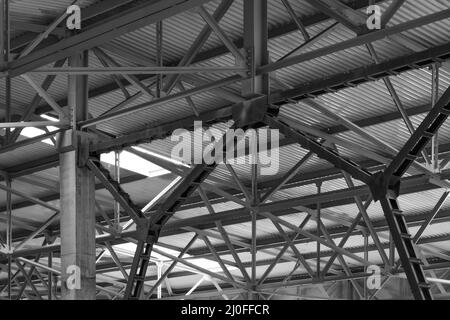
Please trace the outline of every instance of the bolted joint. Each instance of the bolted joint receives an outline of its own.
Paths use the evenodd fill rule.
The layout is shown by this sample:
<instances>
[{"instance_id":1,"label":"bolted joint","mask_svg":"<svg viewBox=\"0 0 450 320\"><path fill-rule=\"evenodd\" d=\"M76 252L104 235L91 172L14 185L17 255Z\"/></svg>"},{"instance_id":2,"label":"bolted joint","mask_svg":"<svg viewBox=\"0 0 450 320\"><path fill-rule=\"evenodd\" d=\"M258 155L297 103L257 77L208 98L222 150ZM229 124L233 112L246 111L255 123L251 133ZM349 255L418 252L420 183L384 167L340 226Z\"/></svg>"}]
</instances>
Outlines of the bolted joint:
<instances>
[{"instance_id":1,"label":"bolted joint","mask_svg":"<svg viewBox=\"0 0 450 320\"><path fill-rule=\"evenodd\" d=\"M256 76L256 70L254 60L255 62L254 52L254 48L253 47L245 49L245 56L246 60L245 60L247 71L247 76L253 78Z\"/></svg>"},{"instance_id":2,"label":"bolted joint","mask_svg":"<svg viewBox=\"0 0 450 320\"><path fill-rule=\"evenodd\" d=\"M78 131L74 134L76 134L77 152L77 164L79 168L82 168L86 166L88 161L90 157L90 146L92 143L92 137L89 135L83 132Z\"/></svg>"}]
</instances>

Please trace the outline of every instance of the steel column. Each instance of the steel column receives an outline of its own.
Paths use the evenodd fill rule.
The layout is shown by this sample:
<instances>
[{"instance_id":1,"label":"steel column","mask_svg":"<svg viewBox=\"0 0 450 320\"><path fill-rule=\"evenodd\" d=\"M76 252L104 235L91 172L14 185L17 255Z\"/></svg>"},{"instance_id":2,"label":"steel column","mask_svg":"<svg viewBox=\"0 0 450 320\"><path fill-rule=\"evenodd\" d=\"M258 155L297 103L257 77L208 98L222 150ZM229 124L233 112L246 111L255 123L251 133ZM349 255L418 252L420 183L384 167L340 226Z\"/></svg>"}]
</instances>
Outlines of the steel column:
<instances>
[{"instance_id":1,"label":"steel column","mask_svg":"<svg viewBox=\"0 0 450 320\"><path fill-rule=\"evenodd\" d=\"M61 219L60 223L61 235L61 253L62 269L61 280L62 300L93 300L96 296L96 287L95 276L96 272L95 261L95 183L93 173L86 167L81 167L79 161L80 156L87 146L87 139L82 132L76 131L76 122L87 119L88 115L87 94L88 90L87 76L69 76L69 111L72 123L72 129L61 135L59 143L68 151L60 153L60 175ZM71 265L79 268L80 274L78 286L68 288L66 282L70 275L66 272ZM87 51L69 58L69 65L75 67L88 65L88 56Z\"/></svg>"},{"instance_id":2,"label":"steel column","mask_svg":"<svg viewBox=\"0 0 450 320\"><path fill-rule=\"evenodd\" d=\"M250 79L242 83L243 91L243 96L251 96L256 93L263 94L269 94L269 77L268 73L262 73L256 76L256 70L261 67L267 65L269 61L269 54L267 48L268 36L267 13L267 0L246 0L244 4L244 50L246 51L247 63L249 70Z\"/></svg>"}]
</instances>

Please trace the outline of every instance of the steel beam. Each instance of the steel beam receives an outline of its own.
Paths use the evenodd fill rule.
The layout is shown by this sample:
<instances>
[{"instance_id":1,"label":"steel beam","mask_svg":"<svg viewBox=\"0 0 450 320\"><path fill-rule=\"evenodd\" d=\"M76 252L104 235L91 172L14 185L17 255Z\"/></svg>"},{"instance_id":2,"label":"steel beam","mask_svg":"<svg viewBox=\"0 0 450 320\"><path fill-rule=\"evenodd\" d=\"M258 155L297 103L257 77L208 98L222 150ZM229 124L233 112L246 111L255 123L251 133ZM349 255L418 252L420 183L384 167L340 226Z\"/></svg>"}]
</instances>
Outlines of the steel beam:
<instances>
[{"instance_id":1,"label":"steel beam","mask_svg":"<svg viewBox=\"0 0 450 320\"><path fill-rule=\"evenodd\" d=\"M436 62L441 62L450 59L450 41L449 43L419 52L414 53L395 58L348 71L340 74L329 76L324 79L315 80L298 86L292 89L275 92L271 97L271 102L275 104L280 104L288 102L288 99L300 100L301 99L314 97L352 87L371 81L375 81L393 75L397 75L405 72L430 66Z\"/></svg>"},{"instance_id":2,"label":"steel beam","mask_svg":"<svg viewBox=\"0 0 450 320\"><path fill-rule=\"evenodd\" d=\"M90 153L103 153L147 142L157 139L165 138L177 129L181 128L192 129L194 125L194 121L201 121L205 125L222 119L227 120L231 119L233 115L233 110L236 110L244 106L255 105L253 106L264 105L268 100L264 97L260 97L258 98L250 99L241 103L234 104L220 109L204 113L197 117L194 116L186 118L182 120L172 122L159 126L155 126L129 133L128 135L93 144L90 149Z\"/></svg>"},{"instance_id":3,"label":"steel beam","mask_svg":"<svg viewBox=\"0 0 450 320\"><path fill-rule=\"evenodd\" d=\"M311 38L305 26L301 20L296 14L294 10L289 2L289 0L281 0L287 11L290 16L295 24L296 24L299 30L302 34L305 41L306 42L308 42Z\"/></svg>"},{"instance_id":4,"label":"steel beam","mask_svg":"<svg viewBox=\"0 0 450 320\"><path fill-rule=\"evenodd\" d=\"M182 66L187 64L200 62L215 58L228 52L226 47L215 48L202 53L198 53L207 39L212 30L207 25L199 35L197 39L193 44L188 52L181 61L170 63L168 65L177 65ZM269 30L269 39L280 37L293 32L297 31L297 26L294 22L290 22ZM149 61L143 59L139 56L135 55L130 55L129 52L122 50L116 46L113 47L109 44L103 48L109 48L108 50L117 53L131 61L137 61L144 66L149 64ZM305 27L313 26L317 24L320 24L330 19L325 15L321 13L310 16L304 18ZM233 0L227 0L217 7L214 17L218 21L223 17ZM94 97L119 88L115 84L109 84L103 87L92 90L89 97ZM348 4L351 8L356 9L364 8L368 3L364 0L356 0ZM83 9L83 18L88 14L91 16L97 14L96 9L97 5L93 5L86 8L86 15ZM179 74L176 81L170 77L164 90L170 92L179 78ZM243 38L234 42L239 49L243 46ZM37 115L47 111L47 106L37 109ZM108 5L100 5L97 7L104 7L100 10L106 10ZM373 4L381 3L386 0L375 0ZM65 99L59 102L60 105L65 105ZM113 0L117 2L120 0ZM229 101L238 102L234 100Z\"/></svg>"},{"instance_id":5,"label":"steel beam","mask_svg":"<svg viewBox=\"0 0 450 320\"><path fill-rule=\"evenodd\" d=\"M275 212L282 210L281 215L283 214L283 210L293 208L298 206L302 206L314 208L317 202L322 202L322 208L332 206L347 204L353 203L353 196L361 196L365 201L370 194L370 188L366 186L359 186L354 188L340 190L324 193L320 195L314 195L279 201L272 203L267 203L260 206L260 211ZM217 213L215 216L205 215L186 219L168 224L165 229L167 235L173 234L181 228L186 227L206 228L210 226L214 226L214 221L221 221L225 224L232 221L241 223L250 221L246 209L236 209ZM402 185L400 190L400 194L407 194L424 191L429 177L422 175L405 178L402 181ZM429 185L430 188L435 189L439 187ZM287 213L291 213L296 212L288 210ZM348 200L343 202L344 198Z\"/></svg>"},{"instance_id":6,"label":"steel beam","mask_svg":"<svg viewBox=\"0 0 450 320\"><path fill-rule=\"evenodd\" d=\"M416 300L432 300L431 290L430 286L427 282L422 266L422 261L417 254L415 246L409 233L407 224L404 216L394 195L388 194L385 198L381 199L381 204L388 226L404 269L413 295Z\"/></svg>"},{"instance_id":7,"label":"steel beam","mask_svg":"<svg viewBox=\"0 0 450 320\"><path fill-rule=\"evenodd\" d=\"M304 134L293 129L279 120L276 119L270 116L265 116L265 122L269 127L279 129L281 133L299 143L301 147L314 153L319 157L331 163L337 168L341 169L347 172L356 179L366 183L369 183L372 179L371 173L360 167L355 163L340 156L334 151L325 147L320 143L310 138Z\"/></svg>"},{"instance_id":8,"label":"steel beam","mask_svg":"<svg viewBox=\"0 0 450 320\"><path fill-rule=\"evenodd\" d=\"M103 168L98 160L96 161L91 159L87 161L87 166L98 179L100 180L107 190L111 193L114 198L135 222L138 226L144 218L144 216L139 207L134 204L131 200L130 196L122 189L119 183L112 178L107 169Z\"/></svg>"},{"instance_id":9,"label":"steel beam","mask_svg":"<svg viewBox=\"0 0 450 320\"><path fill-rule=\"evenodd\" d=\"M188 51L184 56L177 64L178 67L186 66L192 63L196 56L199 52L210 36L213 30L211 29L209 25L206 25L194 41ZM235 0L223 0L216 10L212 16L213 19L218 22L222 19L234 1ZM173 75L169 76L163 89L163 91L170 93L179 81L182 75Z\"/></svg>"},{"instance_id":10,"label":"steel beam","mask_svg":"<svg viewBox=\"0 0 450 320\"><path fill-rule=\"evenodd\" d=\"M141 4L136 5L129 9L114 15L96 23L88 29L32 53L11 63L7 69L3 68L3 72L7 71L10 76L14 77L50 63L57 60L71 56L73 52L79 52L93 48L120 36L159 21L206 3L211 0L163 0L158 1L147 1Z\"/></svg>"},{"instance_id":11,"label":"steel beam","mask_svg":"<svg viewBox=\"0 0 450 320\"><path fill-rule=\"evenodd\" d=\"M324 94L382 78L391 75L427 66L439 61L444 61L450 58L450 43L447 44L423 51L424 52L415 53L365 67L355 69L351 71L310 82L292 89L278 92L271 95L270 99L272 104L282 104L286 102L290 99L294 99L298 100ZM116 140L112 140L93 147L94 151L99 151L104 152L119 149L123 146L131 145L137 141L152 141L153 139L162 138L174 130L181 127L189 129L192 125L194 117L188 118L180 123L179 121L172 123L174 125L167 124L150 129L140 130L134 133L130 133ZM228 105L227 107L204 113L200 115L200 119L204 122L214 121L214 118L223 120L230 119L231 115L231 109ZM361 123L355 123L362 127ZM11 171L17 171L14 167Z\"/></svg>"},{"instance_id":12,"label":"steel beam","mask_svg":"<svg viewBox=\"0 0 450 320\"><path fill-rule=\"evenodd\" d=\"M181 206L199 187L208 177L219 163L215 161L209 165L203 158L201 163L194 166L190 171L178 184L164 202L156 211L152 213L146 221L146 225L138 225L138 243L125 293L125 298L133 300L141 299L147 270L154 244L158 241L162 229L168 221ZM268 104L258 105L246 104L248 105L237 105L233 110L234 123L231 130L261 123L262 118L267 111ZM230 137L226 132L217 144L217 146L223 149L225 153L231 141L228 141Z\"/></svg>"},{"instance_id":13,"label":"steel beam","mask_svg":"<svg viewBox=\"0 0 450 320\"><path fill-rule=\"evenodd\" d=\"M209 13L203 6L198 7L198 12L200 15L210 27L214 32L217 36L231 52L235 58L237 64L243 63L246 60L242 54L225 32L221 28L218 23Z\"/></svg>"},{"instance_id":14,"label":"steel beam","mask_svg":"<svg viewBox=\"0 0 450 320\"><path fill-rule=\"evenodd\" d=\"M403 175L415 159L419 153L423 150L434 135L444 123L447 119L450 113L450 87L449 87L435 105L414 133L406 143L397 156L385 171L384 174L384 178L386 182L392 178L397 179L403 176Z\"/></svg>"},{"instance_id":15,"label":"steel beam","mask_svg":"<svg viewBox=\"0 0 450 320\"><path fill-rule=\"evenodd\" d=\"M242 92L244 96L250 96L256 94L269 94L269 75L265 72L261 72L258 76L255 71L269 62L268 43L267 0L262 0L258 1L252 0L244 1L244 33L243 44L246 55L249 71L250 79L243 82L242 87Z\"/></svg>"},{"instance_id":16,"label":"steel beam","mask_svg":"<svg viewBox=\"0 0 450 320\"><path fill-rule=\"evenodd\" d=\"M381 20L381 25L383 28L388 24L391 19L406 1L407 0L393 0L389 6L383 14L382 13Z\"/></svg>"},{"instance_id":17,"label":"steel beam","mask_svg":"<svg viewBox=\"0 0 450 320\"><path fill-rule=\"evenodd\" d=\"M113 66L109 67L105 67L97 68L91 67L63 68L65 67L53 68L40 68L28 72L28 74L55 75L123 75L124 77L132 75L158 74L162 75L169 74L174 74L219 73L241 73L247 70L245 67L228 66L188 67L142 67L120 66Z\"/></svg>"},{"instance_id":18,"label":"steel beam","mask_svg":"<svg viewBox=\"0 0 450 320\"><path fill-rule=\"evenodd\" d=\"M306 0L309 4L330 16L350 29L355 31L359 34L367 31L366 23L367 17L364 13L354 10L345 4L337 0Z\"/></svg>"},{"instance_id":19,"label":"steel beam","mask_svg":"<svg viewBox=\"0 0 450 320\"><path fill-rule=\"evenodd\" d=\"M388 28L361 35L355 38L302 54L293 57L287 58L281 61L272 63L262 67L257 70L257 74L262 74L275 71L284 68L297 64L308 61L327 55L331 54L357 46L363 45L383 39L389 36L403 32L425 25L450 18L450 9L448 9L426 16L413 20Z\"/></svg>"}]
</instances>

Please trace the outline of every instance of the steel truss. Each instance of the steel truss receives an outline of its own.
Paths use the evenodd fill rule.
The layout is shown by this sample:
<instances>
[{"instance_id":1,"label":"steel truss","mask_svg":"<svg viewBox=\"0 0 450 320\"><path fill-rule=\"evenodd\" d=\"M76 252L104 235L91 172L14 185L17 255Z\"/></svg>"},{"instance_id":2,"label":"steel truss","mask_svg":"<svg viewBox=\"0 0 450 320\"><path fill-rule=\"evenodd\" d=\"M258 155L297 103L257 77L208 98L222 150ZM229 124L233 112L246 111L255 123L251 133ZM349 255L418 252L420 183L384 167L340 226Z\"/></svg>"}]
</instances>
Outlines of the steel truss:
<instances>
[{"instance_id":1,"label":"steel truss","mask_svg":"<svg viewBox=\"0 0 450 320\"><path fill-rule=\"evenodd\" d=\"M449 220L450 213L440 211L449 193L444 193L433 210L414 218L403 215L398 199L399 195L448 186L449 171L444 170L449 160L450 146L438 144L436 135L450 113L450 87L439 99L439 64L450 59L450 43L426 49L405 36L403 32L450 18L450 11L446 10L393 26L389 22L406 1L392 1L382 17L382 30L370 32L366 28L365 1L355 1L348 5L336 0L307 1L321 12L311 17L301 17L294 11L293 0L279 0L292 22L274 30L267 30L267 1L244 0L244 31L242 39L232 39L219 23L233 4L233 0L223 0L212 14L206 7L210 0L172 0L135 4L131 1L113 0L83 9L83 15L99 19L80 32L63 38L59 25L66 15L59 16L50 26L40 26L37 36L18 38L9 43L8 1L3 0L1 25L2 71L6 86L5 115L0 128L5 129L0 154L10 152L51 138L58 153L77 151L78 168L87 168L101 182L95 189L107 189L122 212L105 212L97 198L96 244L101 250L97 258L97 277L110 284L111 288L95 285L96 295L107 295L110 299L199 298L212 295L227 299L239 298L262 299L291 294L280 288L314 286L322 295L295 293L296 297L329 299L338 286L348 282L351 293L362 299L375 298L379 290L370 297L362 281L371 275L365 272L371 250L380 254L385 281L405 274L415 300L433 299L432 284L444 295L448 265L449 255L428 245L432 240L421 238L424 231L432 222ZM48 203L60 198L58 192L40 200L15 189L12 184L15 180L38 185L54 192L52 184L30 179L33 173L59 165L59 156L51 156L34 162L2 169L2 188L7 196L3 220L8 228L0 240L3 247L1 263L7 264L8 280L0 289L10 299L59 299L56 277L63 277L65 271L53 262L53 254L62 248L53 241L60 235L50 227L61 216L60 209ZM259 182L257 163L251 166L251 182L244 182L233 166L226 164L233 184L211 175L218 165L203 163L187 168L130 148L167 137L178 128L192 129L194 120L209 125L233 120L233 128L276 128L285 136L280 147L297 144L308 152L279 181ZM164 168L177 177L170 186L144 207L124 191L124 184L144 179L139 175L119 180L120 167L114 178L98 159L102 153L127 150ZM398 111L381 117L352 122L316 102L315 97L378 80L384 82ZM124 101L98 116L74 119L67 107L71 99L55 100L48 92L58 74L85 80L91 73L111 76L112 84L83 93L92 98L117 89L123 94ZM285 85L275 74L278 70L362 45L366 46L373 64L292 87ZM121 136L113 136L94 128L103 123L183 99L192 110L193 116L167 123L152 124ZM168 63L164 59L165 19L188 10L204 19L205 26L182 59ZM389 77L427 67L433 70L433 106L405 109ZM107 42L150 24L156 24L156 63L151 63ZM339 125L321 131L278 116L279 107L301 101L308 104ZM364 127L400 118L411 133L410 138L399 151L365 131ZM11 102L11 78L21 76L37 94L20 117L13 117ZM301 44L278 61L270 62L267 46L268 40L293 31L298 33ZM365 149L335 135L349 130L376 146L376 151L367 152L368 161L356 163L340 155L341 148L364 153ZM309 47L342 24L357 35L352 39L294 56L293 53ZM51 210L54 214L39 226L13 216L12 211L32 204ZM406 55L381 61L372 43L387 37L413 52ZM90 49L104 68L64 65L73 53ZM212 93L228 102L214 110L200 113L193 97L206 92ZM319 194L285 200L278 199L277 191L315 183ZM337 168L298 177L298 172L315 155ZM186 292L173 291L168 277L179 275L198 275L198 282ZM164 243L163 237L186 232L195 234L183 249ZM279 236L266 239L257 237L258 222L264 219L272 223ZM225 53L230 54L236 64L200 67L193 64L210 60ZM59 137L70 130L87 139L68 147L58 146ZM210 215L178 220L174 215L177 211L205 207ZM245 222L251 225L251 240L230 232L226 226ZM344 179L348 189L329 192L321 192L322 181ZM374 222L366 211L373 201L380 201L386 220ZM218 263L221 272L213 272L191 262L186 254ZM336 205L356 203L358 211L356 218L330 211ZM17 141L25 127L43 128L48 131L37 137ZM209 51L200 51L213 32L224 45ZM308 27L331 19L334 23L315 36L311 36ZM365 237L364 248L348 248L345 243L354 235ZM276 265L293 263L290 273L282 277L272 276ZM303 211L306 217L298 224L289 223L283 216ZM237 204L239 209L216 212L213 205L226 202ZM136 252L126 252L113 246L125 241L136 244ZM127 284L102 275L109 270L119 270ZM297 244L317 243L317 252L305 254ZM110 53L138 63L139 67L120 65ZM419 127L415 129L409 116L428 113ZM27 244L45 235L42 248L26 249ZM207 83L198 76L202 74L228 75ZM106 251L112 256L113 265L99 265ZM27 232L13 237L13 225L23 227ZM38 116L43 114L58 118L58 122L42 121ZM41 85L32 78L35 73L47 75ZM172 256L156 246L178 250L179 256ZM157 266L157 276L149 276L147 270L152 263ZM172 263L155 260L152 251L168 258ZM324 220L343 226L332 230L325 227ZM312 221L316 224L316 232L306 231L305 226ZM412 225L421 227L414 237L407 228ZM404 178L411 166L421 173ZM243 90L239 94L228 87L239 83ZM120 260L121 255L133 256L132 264ZM270 260L258 260L258 251L268 255ZM218 144L224 148L230 143L225 136ZM121 231L111 222L125 222ZM12 196L22 197L25 201L13 203ZM144 103L131 105L141 97L148 99ZM393 260L395 248L401 258L398 262ZM191 249L199 239L205 246ZM58 131L48 132L49 124L58 127ZM267 267L258 279L256 269ZM359 263L363 267L352 267L347 260ZM250 261L243 261L243 253L250 253ZM362 181L364 186L355 186L352 179ZM223 241L223 245L213 245L212 239ZM434 259L424 259L423 252L429 253ZM270 82L280 90L270 92ZM130 86L138 92L131 96ZM425 148L433 140L431 151ZM227 185L219 188L211 182ZM389 245L389 236L395 245Z\"/></svg>"}]
</instances>

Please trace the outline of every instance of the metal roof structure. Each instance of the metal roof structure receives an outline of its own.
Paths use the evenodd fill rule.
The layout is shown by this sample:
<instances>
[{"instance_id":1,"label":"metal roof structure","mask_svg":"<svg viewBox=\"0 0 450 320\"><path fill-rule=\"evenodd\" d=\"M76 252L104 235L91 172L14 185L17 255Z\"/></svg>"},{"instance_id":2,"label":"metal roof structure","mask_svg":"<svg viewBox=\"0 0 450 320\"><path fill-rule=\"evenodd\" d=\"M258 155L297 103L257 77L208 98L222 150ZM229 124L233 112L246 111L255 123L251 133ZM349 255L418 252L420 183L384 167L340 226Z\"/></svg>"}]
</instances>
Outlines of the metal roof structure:
<instances>
[{"instance_id":1,"label":"metal roof structure","mask_svg":"<svg viewBox=\"0 0 450 320\"><path fill-rule=\"evenodd\" d=\"M0 0L1 81L0 85L0 299L419 299L449 299L450 269L450 126L446 121L450 111L450 1L444 0L125 0ZM204 129L216 132L216 151L238 146L226 161L209 163L204 158L195 163L173 157L182 131L191 139L192 157L212 143L195 137L199 120ZM80 6L81 29L67 29L70 5ZM380 9L380 28L369 29L368 5ZM227 137L232 128L256 132L239 143ZM381 285L371 288L368 280L378 271ZM72 289L69 284L74 273L80 286ZM256 153L251 141L260 143Z\"/></svg>"}]
</instances>

